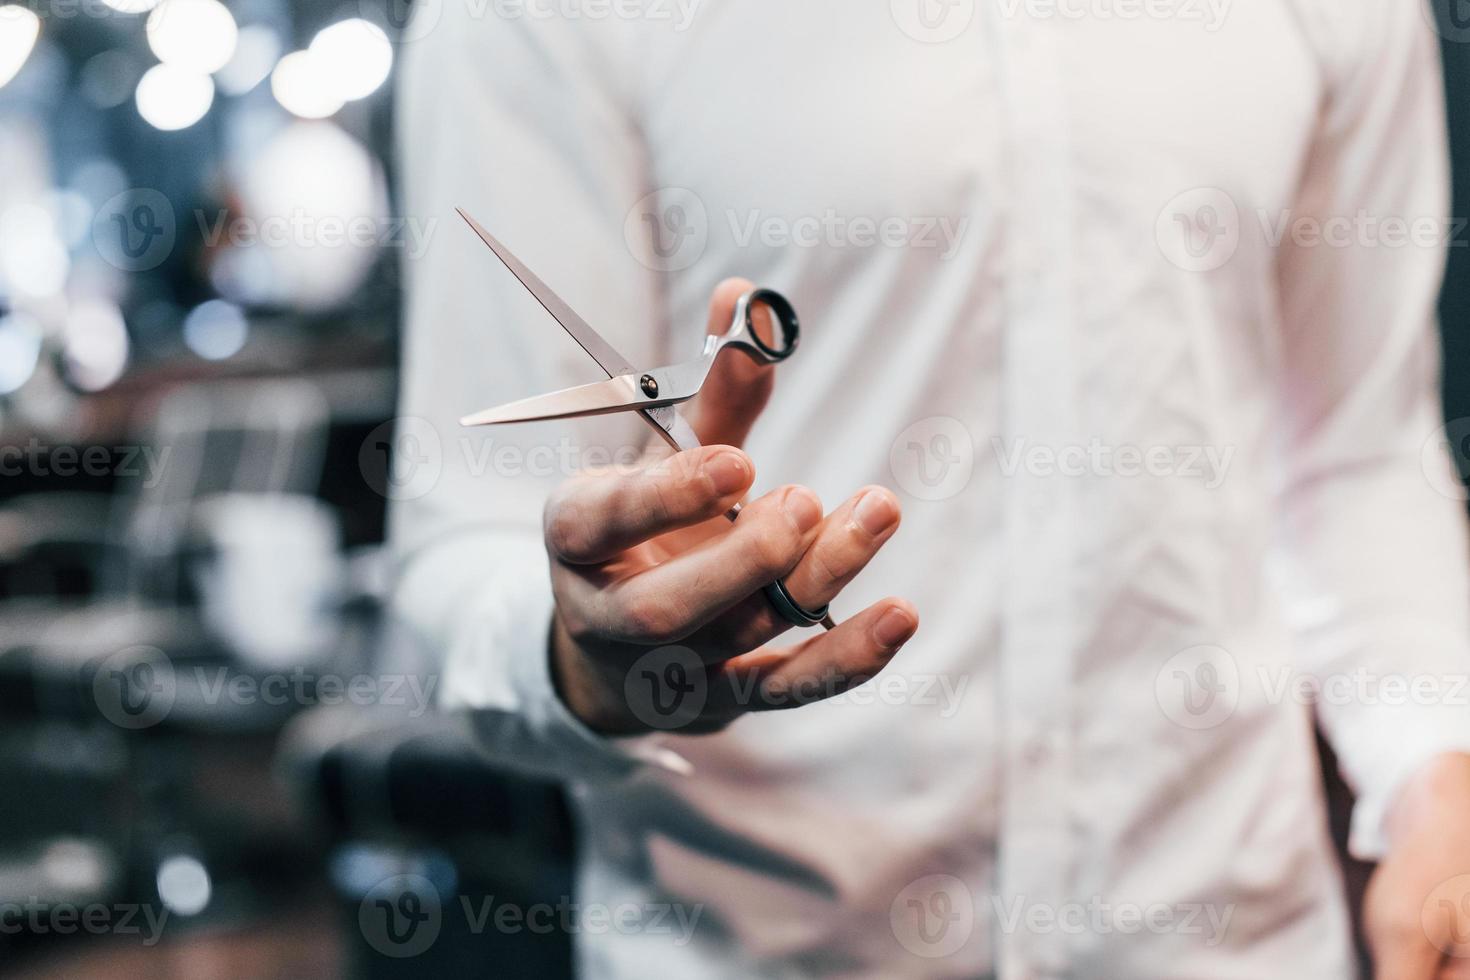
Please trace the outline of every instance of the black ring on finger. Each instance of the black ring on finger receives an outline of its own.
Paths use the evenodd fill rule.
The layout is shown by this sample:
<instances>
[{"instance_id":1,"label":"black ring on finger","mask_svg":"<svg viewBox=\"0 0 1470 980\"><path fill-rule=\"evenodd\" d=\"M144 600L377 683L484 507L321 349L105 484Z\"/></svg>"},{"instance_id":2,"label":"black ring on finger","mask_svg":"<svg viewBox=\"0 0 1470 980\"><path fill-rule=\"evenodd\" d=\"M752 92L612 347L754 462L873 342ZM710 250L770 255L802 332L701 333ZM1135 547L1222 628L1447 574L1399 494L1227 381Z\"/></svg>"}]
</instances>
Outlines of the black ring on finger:
<instances>
[{"instance_id":1,"label":"black ring on finger","mask_svg":"<svg viewBox=\"0 0 1470 980\"><path fill-rule=\"evenodd\" d=\"M817 610L809 610L803 607L793 599L781 580L776 580L764 587L764 593L771 604L783 618L796 627L807 628L822 624L827 617L830 604L825 604Z\"/></svg>"}]
</instances>

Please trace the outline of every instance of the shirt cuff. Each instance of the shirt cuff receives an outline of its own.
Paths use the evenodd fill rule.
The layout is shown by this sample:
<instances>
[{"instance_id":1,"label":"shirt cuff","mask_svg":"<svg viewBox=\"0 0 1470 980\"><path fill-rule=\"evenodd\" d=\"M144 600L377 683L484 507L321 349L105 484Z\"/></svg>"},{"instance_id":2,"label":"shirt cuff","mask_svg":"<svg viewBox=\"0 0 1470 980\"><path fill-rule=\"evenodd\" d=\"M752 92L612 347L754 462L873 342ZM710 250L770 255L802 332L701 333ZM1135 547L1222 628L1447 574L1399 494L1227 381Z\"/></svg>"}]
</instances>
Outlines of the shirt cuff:
<instances>
[{"instance_id":1,"label":"shirt cuff","mask_svg":"<svg viewBox=\"0 0 1470 980\"><path fill-rule=\"evenodd\" d=\"M1441 705L1427 710L1419 706L1404 709L1418 714L1413 724L1402 726L1384 741L1392 748L1391 761L1387 752L1369 782L1361 788L1352 814L1348 844L1350 853L1361 861L1378 861L1390 850L1386 824L1390 811L1409 780L1437 757L1449 753L1470 753L1470 716L1457 698L1457 707Z\"/></svg>"},{"instance_id":2,"label":"shirt cuff","mask_svg":"<svg viewBox=\"0 0 1470 980\"><path fill-rule=\"evenodd\" d=\"M518 694L525 719L534 736L568 761L571 780L627 777L646 765L679 775L688 775L693 769L686 759L663 744L661 734L607 737L594 732L572 713L556 690L552 675L549 637L554 605L548 584L543 601L532 610L540 626L535 643L529 643L515 654L512 682Z\"/></svg>"},{"instance_id":3,"label":"shirt cuff","mask_svg":"<svg viewBox=\"0 0 1470 980\"><path fill-rule=\"evenodd\" d=\"M506 756L509 763L570 782L626 779L649 766L680 775L691 772L690 763L664 745L660 734L613 738L593 732L570 711L557 692L551 674L549 639L554 603L545 549L537 542L511 547L500 541L494 570L484 568L476 600L453 615L459 620L449 645L443 690L444 707L467 709L477 714L476 727L490 752Z\"/></svg>"}]
</instances>

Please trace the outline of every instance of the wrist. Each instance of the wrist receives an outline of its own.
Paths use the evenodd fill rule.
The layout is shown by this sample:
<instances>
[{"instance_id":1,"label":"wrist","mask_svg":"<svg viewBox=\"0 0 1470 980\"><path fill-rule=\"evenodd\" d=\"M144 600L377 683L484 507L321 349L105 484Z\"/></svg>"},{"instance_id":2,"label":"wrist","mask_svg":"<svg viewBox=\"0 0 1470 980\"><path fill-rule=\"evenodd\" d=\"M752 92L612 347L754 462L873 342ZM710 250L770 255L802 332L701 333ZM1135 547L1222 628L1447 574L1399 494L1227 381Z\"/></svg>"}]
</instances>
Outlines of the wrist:
<instances>
[{"instance_id":1,"label":"wrist","mask_svg":"<svg viewBox=\"0 0 1470 980\"><path fill-rule=\"evenodd\" d=\"M553 615L549 641L550 674L554 693L578 721L599 735L623 735L636 733L620 720L625 713L618 710L614 697L621 691L614 691L611 684L604 679L598 667L575 642L563 625L559 616Z\"/></svg>"}]
</instances>

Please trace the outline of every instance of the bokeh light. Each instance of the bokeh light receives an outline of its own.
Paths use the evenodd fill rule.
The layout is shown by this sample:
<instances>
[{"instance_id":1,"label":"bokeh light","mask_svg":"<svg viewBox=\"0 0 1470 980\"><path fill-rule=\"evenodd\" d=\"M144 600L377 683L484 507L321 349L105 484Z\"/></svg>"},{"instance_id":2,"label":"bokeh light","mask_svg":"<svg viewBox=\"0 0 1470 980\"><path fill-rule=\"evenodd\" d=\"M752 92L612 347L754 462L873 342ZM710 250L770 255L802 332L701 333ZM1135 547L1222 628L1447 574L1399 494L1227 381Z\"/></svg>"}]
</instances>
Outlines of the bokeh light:
<instances>
[{"instance_id":1,"label":"bokeh light","mask_svg":"<svg viewBox=\"0 0 1470 980\"><path fill-rule=\"evenodd\" d=\"M40 19L32 10L18 5L8 4L0 7L0 87L11 81L24 65L35 46L40 30Z\"/></svg>"},{"instance_id":2,"label":"bokeh light","mask_svg":"<svg viewBox=\"0 0 1470 980\"><path fill-rule=\"evenodd\" d=\"M39 359L43 336L40 324L26 313L17 312L0 318L0 394L10 394L24 385L33 374Z\"/></svg>"},{"instance_id":3,"label":"bokeh light","mask_svg":"<svg viewBox=\"0 0 1470 980\"><path fill-rule=\"evenodd\" d=\"M240 192L244 215L260 227L260 238L253 244L228 250L220 257L218 285L223 295L242 304L275 303L313 310L329 308L348 299L361 285L380 254L379 238L392 230L382 219L388 209L383 173L368 148L331 122L297 122L275 135L245 166Z\"/></svg>"},{"instance_id":4,"label":"bokeh light","mask_svg":"<svg viewBox=\"0 0 1470 980\"><path fill-rule=\"evenodd\" d=\"M305 119L319 119L332 115L342 107L343 99L338 93L332 79L323 71L319 62L306 51L297 51L282 57L272 74L272 92L279 103L292 114Z\"/></svg>"},{"instance_id":5,"label":"bokeh light","mask_svg":"<svg viewBox=\"0 0 1470 980\"><path fill-rule=\"evenodd\" d=\"M202 74L212 73L225 66L234 54L238 35L237 25L229 10L216 0L165 0L149 14L146 31L149 46L162 63Z\"/></svg>"},{"instance_id":6,"label":"bokeh light","mask_svg":"<svg viewBox=\"0 0 1470 980\"><path fill-rule=\"evenodd\" d=\"M214 86L210 77L174 65L160 64L148 70L139 82L135 95L138 111L143 118L157 129L169 131L187 128L202 119L213 103Z\"/></svg>"},{"instance_id":7,"label":"bokeh light","mask_svg":"<svg viewBox=\"0 0 1470 980\"><path fill-rule=\"evenodd\" d=\"M0 218L0 285L8 294L44 298L58 294L64 286L70 269L70 257L50 211L38 204L18 204L8 209Z\"/></svg>"},{"instance_id":8,"label":"bokeh light","mask_svg":"<svg viewBox=\"0 0 1470 980\"><path fill-rule=\"evenodd\" d=\"M63 333L63 366L68 380L81 390L96 392L108 387L121 377L127 365L129 353L129 339L121 312L114 303L101 299L83 299L74 304L68 314Z\"/></svg>"},{"instance_id":9,"label":"bokeh light","mask_svg":"<svg viewBox=\"0 0 1470 980\"><path fill-rule=\"evenodd\" d=\"M349 101L365 98L381 87L390 74L393 63L393 50L387 35L378 26L360 18L353 18L332 25L320 31L311 42L308 51L318 70L329 80L340 98Z\"/></svg>"},{"instance_id":10,"label":"bokeh light","mask_svg":"<svg viewBox=\"0 0 1470 980\"><path fill-rule=\"evenodd\" d=\"M186 347L205 360L224 360L242 350L248 335L248 322L242 310L234 304L221 300L210 300L194 308L185 319L183 326L183 336Z\"/></svg>"},{"instance_id":11,"label":"bokeh light","mask_svg":"<svg viewBox=\"0 0 1470 980\"><path fill-rule=\"evenodd\" d=\"M159 0L102 0L106 6L118 12L129 14L139 14L148 12L158 5Z\"/></svg>"},{"instance_id":12,"label":"bokeh light","mask_svg":"<svg viewBox=\"0 0 1470 980\"><path fill-rule=\"evenodd\" d=\"M212 882L207 868L195 857L188 855L173 855L163 860L159 865L156 876L156 887L160 898L169 910L181 916L191 916L203 911L208 905L212 895Z\"/></svg>"}]
</instances>

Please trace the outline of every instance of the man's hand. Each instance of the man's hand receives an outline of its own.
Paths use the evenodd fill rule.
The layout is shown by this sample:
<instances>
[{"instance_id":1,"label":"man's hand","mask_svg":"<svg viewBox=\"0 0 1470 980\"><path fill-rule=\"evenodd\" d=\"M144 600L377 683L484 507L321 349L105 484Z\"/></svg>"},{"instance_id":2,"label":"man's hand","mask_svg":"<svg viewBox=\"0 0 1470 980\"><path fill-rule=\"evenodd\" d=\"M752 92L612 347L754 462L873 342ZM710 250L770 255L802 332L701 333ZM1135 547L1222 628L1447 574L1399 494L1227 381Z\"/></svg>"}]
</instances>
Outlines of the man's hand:
<instances>
[{"instance_id":1,"label":"man's hand","mask_svg":"<svg viewBox=\"0 0 1470 980\"><path fill-rule=\"evenodd\" d=\"M1375 963L1375 980L1470 980L1470 754L1442 755L1409 781L1389 816L1390 849L1371 881L1365 901L1365 924Z\"/></svg>"},{"instance_id":2,"label":"man's hand","mask_svg":"<svg viewBox=\"0 0 1470 980\"><path fill-rule=\"evenodd\" d=\"M837 596L895 532L901 515L895 495L880 486L863 489L829 515L810 489L785 486L748 503L732 525L722 515L752 487L755 467L739 447L770 396L774 370L743 357L722 356L687 417L706 447L676 454L636 472L595 472L564 483L545 508L545 533L556 600L551 652L558 691L572 712L595 731L626 735L661 728L685 733L715 731L747 711L793 707L839 694L876 674L917 629L917 615L908 602L887 598L852 616L829 633L815 633L790 648L769 646L790 627L761 592L769 582L783 578L792 597L805 608L817 609ZM737 300L752 284L732 279L718 287L711 303L710 332L727 327Z\"/></svg>"}]
</instances>

